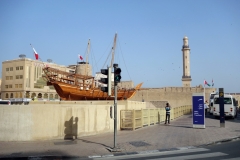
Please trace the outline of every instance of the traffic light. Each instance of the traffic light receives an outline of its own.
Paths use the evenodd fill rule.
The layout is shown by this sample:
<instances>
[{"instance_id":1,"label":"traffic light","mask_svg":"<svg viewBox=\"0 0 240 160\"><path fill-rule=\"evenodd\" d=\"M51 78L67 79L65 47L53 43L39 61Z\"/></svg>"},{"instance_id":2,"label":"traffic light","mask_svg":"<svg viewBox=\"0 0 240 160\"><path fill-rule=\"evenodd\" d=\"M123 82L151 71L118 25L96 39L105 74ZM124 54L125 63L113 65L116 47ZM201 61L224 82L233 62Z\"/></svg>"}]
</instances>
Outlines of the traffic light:
<instances>
[{"instance_id":1,"label":"traffic light","mask_svg":"<svg viewBox=\"0 0 240 160\"><path fill-rule=\"evenodd\" d=\"M107 92L110 97L111 95L111 67L107 68L109 69L101 69L101 73L108 76L106 77L108 78L101 78L101 81L103 84L107 84L107 87L101 87L101 89L103 92Z\"/></svg>"},{"instance_id":2,"label":"traffic light","mask_svg":"<svg viewBox=\"0 0 240 160\"><path fill-rule=\"evenodd\" d=\"M114 82L119 83L121 79L121 68L114 68Z\"/></svg>"}]
</instances>

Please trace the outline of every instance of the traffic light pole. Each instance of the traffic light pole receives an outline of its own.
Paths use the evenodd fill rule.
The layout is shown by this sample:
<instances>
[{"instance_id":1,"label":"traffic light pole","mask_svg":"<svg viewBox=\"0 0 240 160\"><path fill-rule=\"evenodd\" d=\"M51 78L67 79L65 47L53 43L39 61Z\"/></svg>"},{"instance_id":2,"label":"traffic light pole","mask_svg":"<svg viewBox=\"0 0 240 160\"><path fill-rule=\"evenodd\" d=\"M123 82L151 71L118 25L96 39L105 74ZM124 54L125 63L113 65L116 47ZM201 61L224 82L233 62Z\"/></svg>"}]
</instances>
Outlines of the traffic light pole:
<instances>
[{"instance_id":1,"label":"traffic light pole","mask_svg":"<svg viewBox=\"0 0 240 160\"><path fill-rule=\"evenodd\" d=\"M114 82L114 149L116 149L116 144L117 130L117 83Z\"/></svg>"},{"instance_id":2,"label":"traffic light pole","mask_svg":"<svg viewBox=\"0 0 240 160\"><path fill-rule=\"evenodd\" d=\"M114 150L118 149L116 148L116 144L117 130L117 84L114 80L114 146L113 150ZM114 72L118 66L118 64L114 64L113 66L114 68Z\"/></svg>"}]
</instances>

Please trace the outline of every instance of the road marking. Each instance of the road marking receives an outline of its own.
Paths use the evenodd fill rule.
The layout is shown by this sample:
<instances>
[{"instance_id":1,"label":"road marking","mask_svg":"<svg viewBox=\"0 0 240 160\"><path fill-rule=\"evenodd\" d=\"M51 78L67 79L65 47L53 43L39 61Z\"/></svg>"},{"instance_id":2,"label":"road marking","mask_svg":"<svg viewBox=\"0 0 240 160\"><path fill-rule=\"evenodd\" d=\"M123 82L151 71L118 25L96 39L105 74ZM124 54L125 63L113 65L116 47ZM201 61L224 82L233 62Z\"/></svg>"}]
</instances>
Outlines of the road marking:
<instances>
[{"instance_id":1,"label":"road marking","mask_svg":"<svg viewBox=\"0 0 240 160\"><path fill-rule=\"evenodd\" d=\"M224 153L219 152L215 152L213 153L207 153L199 154L191 155L181 156L171 157L163 158L147 159L148 160L170 160L174 159L181 160L187 160L191 159L204 158L215 157L229 155Z\"/></svg>"},{"instance_id":2,"label":"road marking","mask_svg":"<svg viewBox=\"0 0 240 160\"><path fill-rule=\"evenodd\" d=\"M111 160L112 159L116 160L125 159L133 158L148 157L156 156L167 155L171 155L185 153L189 153L198 152L209 151L209 149L203 148L197 148L193 149L187 149L179 150L167 151L152 153L135 154L131 155L124 155L120 156L108 157L101 158L95 157L90 157L96 160L107 159Z\"/></svg>"}]
</instances>

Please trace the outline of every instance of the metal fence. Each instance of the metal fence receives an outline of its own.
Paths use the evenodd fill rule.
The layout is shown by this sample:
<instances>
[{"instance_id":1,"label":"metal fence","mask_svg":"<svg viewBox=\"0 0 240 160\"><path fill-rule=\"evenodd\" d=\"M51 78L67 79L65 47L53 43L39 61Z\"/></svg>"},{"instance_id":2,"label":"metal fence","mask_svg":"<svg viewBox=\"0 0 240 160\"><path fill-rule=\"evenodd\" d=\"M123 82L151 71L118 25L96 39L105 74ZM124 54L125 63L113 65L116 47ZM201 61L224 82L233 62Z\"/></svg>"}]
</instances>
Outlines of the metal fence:
<instances>
[{"instance_id":1,"label":"metal fence","mask_svg":"<svg viewBox=\"0 0 240 160\"><path fill-rule=\"evenodd\" d=\"M166 115L166 113L165 108L159 108L155 109L151 109L131 110L121 110L120 113L120 117L121 121L120 124L120 128L121 130L125 129L129 129L134 130L138 128L141 128L145 126L148 126L161 123L165 121ZM190 114L192 111L192 106L182 106L180 107L172 108L171 111L170 116L171 120L175 119L181 116L186 114Z\"/></svg>"}]
</instances>

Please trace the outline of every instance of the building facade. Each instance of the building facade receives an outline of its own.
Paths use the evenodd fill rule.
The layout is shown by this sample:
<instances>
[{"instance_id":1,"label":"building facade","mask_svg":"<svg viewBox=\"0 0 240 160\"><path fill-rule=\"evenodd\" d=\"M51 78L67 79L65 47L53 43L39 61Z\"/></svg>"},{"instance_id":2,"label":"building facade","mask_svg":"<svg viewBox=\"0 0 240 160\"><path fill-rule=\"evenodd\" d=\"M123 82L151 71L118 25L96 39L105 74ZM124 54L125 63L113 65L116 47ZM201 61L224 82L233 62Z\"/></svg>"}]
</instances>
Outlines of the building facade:
<instances>
[{"instance_id":1,"label":"building facade","mask_svg":"<svg viewBox=\"0 0 240 160\"><path fill-rule=\"evenodd\" d=\"M27 58L23 57L25 58L19 58L19 59L3 61L2 64L2 72L1 95L1 99L20 98L29 98L41 100L59 100L59 97L55 90L53 86L47 86L47 83L43 77L44 73L42 69L42 68L47 66L59 69L63 71L71 72L75 72L76 71L72 69L62 65L58 65L50 62L42 62L40 61Z\"/></svg>"}]
</instances>

